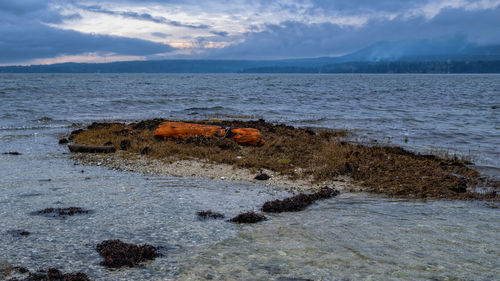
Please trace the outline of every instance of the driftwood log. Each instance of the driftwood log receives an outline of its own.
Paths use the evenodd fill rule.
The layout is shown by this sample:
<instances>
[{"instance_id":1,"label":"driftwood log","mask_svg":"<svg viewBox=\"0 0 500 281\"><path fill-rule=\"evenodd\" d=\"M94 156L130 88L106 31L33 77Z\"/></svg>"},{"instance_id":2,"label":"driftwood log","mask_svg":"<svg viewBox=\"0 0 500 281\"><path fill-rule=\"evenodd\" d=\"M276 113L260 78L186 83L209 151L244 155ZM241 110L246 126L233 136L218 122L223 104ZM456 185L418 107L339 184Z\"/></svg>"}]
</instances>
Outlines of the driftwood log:
<instances>
[{"instance_id":1,"label":"driftwood log","mask_svg":"<svg viewBox=\"0 0 500 281\"><path fill-rule=\"evenodd\" d=\"M72 145L68 145L69 150L74 153L78 153L76 152L83 153L114 153L115 151L115 147L111 146L92 146L78 145L74 144Z\"/></svg>"}]
</instances>

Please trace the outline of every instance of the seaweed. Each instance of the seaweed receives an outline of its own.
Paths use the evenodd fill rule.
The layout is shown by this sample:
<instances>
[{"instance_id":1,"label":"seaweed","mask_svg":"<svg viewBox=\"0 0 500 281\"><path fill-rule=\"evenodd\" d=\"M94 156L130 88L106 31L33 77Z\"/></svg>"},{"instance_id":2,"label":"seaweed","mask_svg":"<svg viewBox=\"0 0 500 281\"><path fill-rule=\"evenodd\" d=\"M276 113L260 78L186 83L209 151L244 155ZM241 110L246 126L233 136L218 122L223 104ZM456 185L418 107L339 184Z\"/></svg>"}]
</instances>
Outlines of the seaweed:
<instances>
[{"instance_id":1,"label":"seaweed","mask_svg":"<svg viewBox=\"0 0 500 281\"><path fill-rule=\"evenodd\" d=\"M60 218L64 218L67 216L72 216L78 214L87 214L91 211L84 209L80 207L70 207L66 208L48 208L38 211L37 210L34 214L47 216L48 217Z\"/></svg>"},{"instance_id":2,"label":"seaweed","mask_svg":"<svg viewBox=\"0 0 500 281\"><path fill-rule=\"evenodd\" d=\"M27 277L22 279L14 278L8 280L11 281L90 281L89 277L84 273L80 272L74 273L68 273L64 274L59 270L55 268L50 268L47 270L39 270L35 272L29 272L29 270L24 267L15 267L19 272L24 274L29 273Z\"/></svg>"},{"instance_id":3,"label":"seaweed","mask_svg":"<svg viewBox=\"0 0 500 281\"><path fill-rule=\"evenodd\" d=\"M16 151L12 151L10 152L5 152L2 154L7 155L22 155L22 154Z\"/></svg>"},{"instance_id":4,"label":"seaweed","mask_svg":"<svg viewBox=\"0 0 500 281\"><path fill-rule=\"evenodd\" d=\"M153 260L157 257L161 256L157 247L147 244L141 245L129 244L117 239L105 240L97 245L96 250L104 259L100 264L109 268L117 268L127 266L131 268L137 266L141 263L149 260Z\"/></svg>"},{"instance_id":5,"label":"seaweed","mask_svg":"<svg viewBox=\"0 0 500 281\"><path fill-rule=\"evenodd\" d=\"M266 220L268 219L262 214L259 214L252 211L248 211L250 212L241 213L238 215L229 220L230 222L239 223L237 224L246 223L255 223Z\"/></svg>"},{"instance_id":6,"label":"seaweed","mask_svg":"<svg viewBox=\"0 0 500 281\"><path fill-rule=\"evenodd\" d=\"M206 219L210 218L215 219L220 219L225 218L224 214L218 213L219 212L214 212L211 210L206 210L208 211L203 211L197 212L197 216L201 219Z\"/></svg>"},{"instance_id":7,"label":"seaweed","mask_svg":"<svg viewBox=\"0 0 500 281\"><path fill-rule=\"evenodd\" d=\"M279 200L269 201L265 202L262 207L262 211L267 212L277 213L284 212L291 212L300 211L312 204L317 200L330 198L335 196L340 193L335 189L326 186L321 188L318 192L310 194L301 193L295 196L287 198L283 200Z\"/></svg>"}]
</instances>

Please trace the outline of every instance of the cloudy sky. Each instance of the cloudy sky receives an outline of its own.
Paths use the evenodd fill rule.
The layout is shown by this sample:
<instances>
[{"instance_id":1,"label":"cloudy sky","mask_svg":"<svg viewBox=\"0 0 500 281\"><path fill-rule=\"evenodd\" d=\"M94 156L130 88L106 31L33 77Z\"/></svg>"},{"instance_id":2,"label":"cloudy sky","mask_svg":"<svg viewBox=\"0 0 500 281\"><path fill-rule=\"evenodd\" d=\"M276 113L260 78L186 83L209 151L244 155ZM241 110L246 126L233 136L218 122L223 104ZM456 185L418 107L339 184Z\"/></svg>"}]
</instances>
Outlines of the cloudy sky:
<instances>
[{"instance_id":1,"label":"cloudy sky","mask_svg":"<svg viewBox=\"0 0 500 281\"><path fill-rule=\"evenodd\" d=\"M381 41L428 40L440 40L459 37L473 44L500 44L500 0L308 0L282 0L278 1L260 0L104 0L100 1L56 0L0 0L0 65L19 64L41 64L72 61L77 62L105 62L112 61L181 58L240 59L271 59L334 56L342 55Z\"/></svg>"}]
</instances>

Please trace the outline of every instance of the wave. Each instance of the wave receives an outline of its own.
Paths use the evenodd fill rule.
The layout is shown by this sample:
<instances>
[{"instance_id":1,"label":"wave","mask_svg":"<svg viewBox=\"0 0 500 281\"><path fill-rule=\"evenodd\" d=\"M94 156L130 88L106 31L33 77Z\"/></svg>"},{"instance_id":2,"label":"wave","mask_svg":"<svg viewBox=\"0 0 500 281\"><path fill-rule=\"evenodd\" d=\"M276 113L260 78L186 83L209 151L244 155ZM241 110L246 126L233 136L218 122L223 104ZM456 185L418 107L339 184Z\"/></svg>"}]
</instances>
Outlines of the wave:
<instances>
[{"instance_id":1,"label":"wave","mask_svg":"<svg viewBox=\"0 0 500 281\"><path fill-rule=\"evenodd\" d=\"M215 106L211 107L193 107L185 109L183 110L186 111L209 111L224 110L226 109L231 110L231 108L227 108L222 106Z\"/></svg>"}]
</instances>

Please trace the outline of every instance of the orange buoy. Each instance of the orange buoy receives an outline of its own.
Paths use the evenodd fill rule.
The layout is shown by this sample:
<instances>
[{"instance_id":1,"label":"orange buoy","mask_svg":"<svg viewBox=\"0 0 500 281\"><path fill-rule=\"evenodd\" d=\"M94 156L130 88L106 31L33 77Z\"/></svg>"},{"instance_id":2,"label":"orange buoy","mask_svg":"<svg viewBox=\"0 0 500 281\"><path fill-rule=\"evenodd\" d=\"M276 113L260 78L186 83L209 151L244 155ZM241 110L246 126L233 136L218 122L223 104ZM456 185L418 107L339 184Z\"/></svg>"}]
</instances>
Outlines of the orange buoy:
<instances>
[{"instance_id":1,"label":"orange buoy","mask_svg":"<svg viewBox=\"0 0 500 281\"><path fill-rule=\"evenodd\" d=\"M231 137L231 139L239 144L244 145L246 145L259 146L264 144L264 140L262 135L260 131L256 129L250 128L236 128L234 129L230 129L229 133Z\"/></svg>"},{"instance_id":2,"label":"orange buoy","mask_svg":"<svg viewBox=\"0 0 500 281\"><path fill-rule=\"evenodd\" d=\"M186 139L190 137L210 136L225 137L225 131L222 127L211 125L206 125L190 123L178 122L162 122L159 126L154 133L155 136L161 136L165 139L169 138L178 139Z\"/></svg>"}]
</instances>

